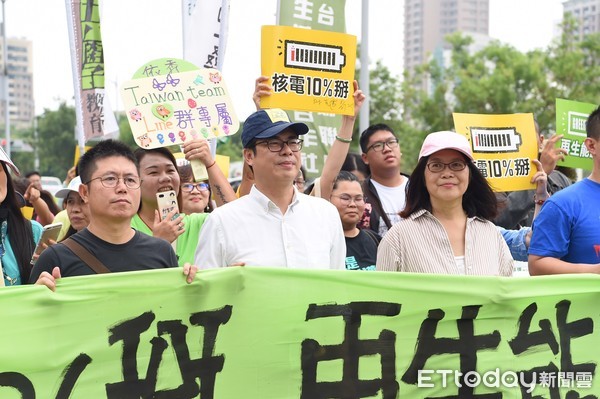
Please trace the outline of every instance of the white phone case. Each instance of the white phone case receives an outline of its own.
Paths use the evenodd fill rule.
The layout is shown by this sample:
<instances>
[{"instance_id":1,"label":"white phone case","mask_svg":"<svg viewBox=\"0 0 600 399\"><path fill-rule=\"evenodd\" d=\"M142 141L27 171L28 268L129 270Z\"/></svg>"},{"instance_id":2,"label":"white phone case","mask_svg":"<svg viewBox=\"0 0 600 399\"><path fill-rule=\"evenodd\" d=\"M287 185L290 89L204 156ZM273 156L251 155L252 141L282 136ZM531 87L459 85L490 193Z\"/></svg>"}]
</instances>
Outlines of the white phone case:
<instances>
[{"instance_id":1,"label":"white phone case","mask_svg":"<svg viewBox=\"0 0 600 399\"><path fill-rule=\"evenodd\" d=\"M176 213L174 216L174 218L178 216L179 210L177 199L177 192L170 190L172 191L161 192L157 193L157 197L158 207L161 216L161 220L164 220L170 212L175 211Z\"/></svg>"}]
</instances>

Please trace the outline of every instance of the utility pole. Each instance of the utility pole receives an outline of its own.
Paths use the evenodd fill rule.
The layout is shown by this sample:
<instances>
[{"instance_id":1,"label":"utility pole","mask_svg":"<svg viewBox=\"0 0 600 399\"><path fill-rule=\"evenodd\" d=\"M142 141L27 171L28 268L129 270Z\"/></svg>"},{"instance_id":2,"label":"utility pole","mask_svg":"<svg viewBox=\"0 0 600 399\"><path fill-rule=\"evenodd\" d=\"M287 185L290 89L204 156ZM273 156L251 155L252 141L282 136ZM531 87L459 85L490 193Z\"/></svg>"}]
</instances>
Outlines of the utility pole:
<instances>
[{"instance_id":1,"label":"utility pole","mask_svg":"<svg viewBox=\"0 0 600 399\"><path fill-rule=\"evenodd\" d=\"M370 82L369 75L369 59L368 55L369 27L369 7L368 0L362 0L361 25L360 61L360 88L366 96L366 99L363 104L360 111L359 128L359 132L363 132L370 124L369 101L370 103L369 86Z\"/></svg>"},{"instance_id":2,"label":"utility pole","mask_svg":"<svg viewBox=\"0 0 600 399\"><path fill-rule=\"evenodd\" d=\"M8 67L7 47L6 24L6 19L5 4L6 0L2 0L2 12L3 20L2 25L3 47L3 55L4 65L3 65L5 105L5 131L6 145L5 150L9 158L11 157L11 143L10 120L10 112L9 105L10 107L9 90Z\"/></svg>"},{"instance_id":3,"label":"utility pole","mask_svg":"<svg viewBox=\"0 0 600 399\"><path fill-rule=\"evenodd\" d=\"M39 152L38 147L39 143L38 138L38 116L34 116L34 170L39 171Z\"/></svg>"}]
</instances>

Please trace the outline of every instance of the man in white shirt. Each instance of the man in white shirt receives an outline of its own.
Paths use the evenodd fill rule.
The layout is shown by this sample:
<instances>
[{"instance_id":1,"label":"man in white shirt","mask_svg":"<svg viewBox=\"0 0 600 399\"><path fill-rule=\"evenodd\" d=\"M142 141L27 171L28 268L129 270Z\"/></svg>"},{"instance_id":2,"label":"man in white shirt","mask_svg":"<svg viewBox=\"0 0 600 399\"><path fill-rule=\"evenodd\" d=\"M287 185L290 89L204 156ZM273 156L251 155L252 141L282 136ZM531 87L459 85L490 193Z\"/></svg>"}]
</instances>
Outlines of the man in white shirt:
<instances>
[{"instance_id":1,"label":"man in white shirt","mask_svg":"<svg viewBox=\"0 0 600 399\"><path fill-rule=\"evenodd\" d=\"M371 207L370 220L359 227L369 228L383 237L392 225L401 220L399 213L405 208L405 190L408 180L408 176L402 175L400 169L401 153L398 139L390 127L384 124L370 125L361 135L360 140L363 161L369 166L371 175L365 180L363 189L366 201Z\"/></svg>"},{"instance_id":2,"label":"man in white shirt","mask_svg":"<svg viewBox=\"0 0 600 399\"><path fill-rule=\"evenodd\" d=\"M340 219L336 208L326 200L302 194L292 185L301 165L302 140L298 136L308 133L308 127L302 123L291 123L286 113L279 109L268 109L255 112L244 123L242 138L244 157L254 174L254 184L249 194L214 210L205 223L200 234L195 260L201 269L235 265L281 267L300 269L344 269L346 248Z\"/></svg>"}]
</instances>

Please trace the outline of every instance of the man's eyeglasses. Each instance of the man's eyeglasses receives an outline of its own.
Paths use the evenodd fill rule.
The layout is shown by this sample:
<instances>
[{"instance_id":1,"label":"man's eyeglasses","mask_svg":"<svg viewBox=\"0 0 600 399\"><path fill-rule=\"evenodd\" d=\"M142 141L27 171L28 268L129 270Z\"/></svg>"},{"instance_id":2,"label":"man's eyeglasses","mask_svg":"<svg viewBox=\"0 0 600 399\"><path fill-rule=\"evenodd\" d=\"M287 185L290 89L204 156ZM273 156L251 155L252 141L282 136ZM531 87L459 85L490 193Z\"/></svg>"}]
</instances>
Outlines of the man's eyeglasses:
<instances>
[{"instance_id":1,"label":"man's eyeglasses","mask_svg":"<svg viewBox=\"0 0 600 399\"><path fill-rule=\"evenodd\" d=\"M398 147L399 143L398 139L397 138L393 138L386 141L382 141L376 142L367 148L367 152L372 149L376 152L382 152L384 148L386 144L390 149L394 149Z\"/></svg>"},{"instance_id":2,"label":"man's eyeglasses","mask_svg":"<svg viewBox=\"0 0 600 399\"><path fill-rule=\"evenodd\" d=\"M206 183L183 183L181 186L182 191L187 192L192 192L195 188L200 192L208 191L209 187L210 186Z\"/></svg>"},{"instance_id":3,"label":"man's eyeglasses","mask_svg":"<svg viewBox=\"0 0 600 399\"><path fill-rule=\"evenodd\" d=\"M454 162L447 163L437 162L433 162L427 163L427 168L433 173L438 173L443 171L447 167L452 171L457 171L455 172L461 171L465 169L467 165L465 161L452 161Z\"/></svg>"},{"instance_id":4,"label":"man's eyeglasses","mask_svg":"<svg viewBox=\"0 0 600 399\"><path fill-rule=\"evenodd\" d=\"M140 187L142 181L139 177L135 176L127 176L120 178L115 175L105 175L107 176L96 177L83 184L88 184L95 180L100 180L101 184L106 188L115 188L121 179L127 187L131 189L136 189Z\"/></svg>"},{"instance_id":5,"label":"man's eyeglasses","mask_svg":"<svg viewBox=\"0 0 600 399\"><path fill-rule=\"evenodd\" d=\"M297 152L302 149L303 139L292 139L285 141L277 139L269 139L261 142L257 142L256 145L266 144L270 152L280 152L283 148L286 143L292 152Z\"/></svg>"},{"instance_id":6,"label":"man's eyeglasses","mask_svg":"<svg viewBox=\"0 0 600 399\"><path fill-rule=\"evenodd\" d=\"M348 206L353 200L356 205L360 205L364 203L364 197L360 195L355 196L353 197L347 194L342 194L340 195L332 195L332 197L336 197L339 198L341 204L345 206Z\"/></svg>"}]
</instances>

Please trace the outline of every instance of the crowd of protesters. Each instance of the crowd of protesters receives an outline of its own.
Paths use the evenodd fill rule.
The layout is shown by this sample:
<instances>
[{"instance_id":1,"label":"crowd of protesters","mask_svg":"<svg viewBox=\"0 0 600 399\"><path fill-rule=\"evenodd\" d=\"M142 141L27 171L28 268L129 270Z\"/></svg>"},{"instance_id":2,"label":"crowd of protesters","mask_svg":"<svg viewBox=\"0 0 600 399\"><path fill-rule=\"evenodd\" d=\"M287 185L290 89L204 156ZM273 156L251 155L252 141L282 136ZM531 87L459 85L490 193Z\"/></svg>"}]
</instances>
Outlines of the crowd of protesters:
<instances>
[{"instance_id":1,"label":"crowd of protesters","mask_svg":"<svg viewBox=\"0 0 600 399\"><path fill-rule=\"evenodd\" d=\"M450 131L432 132L423 141L415 170L409 175L401 172L401 139L387 124L370 125L359 137L361 154L349 153L355 119L366 97L354 82L354 116L344 116L320 177L309 183L301 164L302 137L310 130L306 124L291 121L283 109L259 109L260 98L271 94L263 76L256 81L254 99L258 110L246 119L242 132L244 178L236 194L213 158L206 139L189 140L181 147L187 161L203 163L209 179L197 182L190 166L180 166L168 148L130 150L125 144L112 140L102 141L82 156L76 169L70 170L65 187L55 195L63 200L63 212L43 188L37 171L20 178L18 169L2 150L0 154L0 256L4 285L41 284L55 290L58 278L98 273L181 267L186 280L191 283L200 267L256 266L319 269L369 270L464 275L512 276L514 260L528 260L530 274L600 273L600 205L600 106L588 117L585 144L593 160L592 175L574 184L554 168L566 152L554 146L560 135L546 140L539 134L539 159L530 160L538 169L533 178L535 190L495 193L475 164L471 146L464 136ZM58 240L46 243L40 256L32 256L43 226L59 220L65 227ZM158 210L157 193L175 192L180 209L165 216ZM22 206L34 208L31 219L24 217Z\"/></svg>"}]
</instances>

